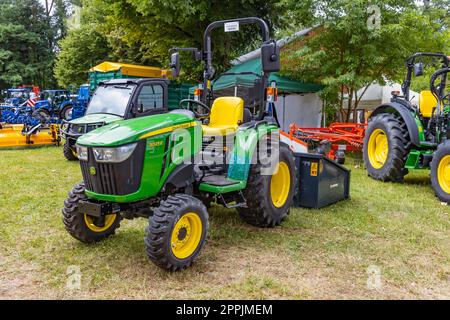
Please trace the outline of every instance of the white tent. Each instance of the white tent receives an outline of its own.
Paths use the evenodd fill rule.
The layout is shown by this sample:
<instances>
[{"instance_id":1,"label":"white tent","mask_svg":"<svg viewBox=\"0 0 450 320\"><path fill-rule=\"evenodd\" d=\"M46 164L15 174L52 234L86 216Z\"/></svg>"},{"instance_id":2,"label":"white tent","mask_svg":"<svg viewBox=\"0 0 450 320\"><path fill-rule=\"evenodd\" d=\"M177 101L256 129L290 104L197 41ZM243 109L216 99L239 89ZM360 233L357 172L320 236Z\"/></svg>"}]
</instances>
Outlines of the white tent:
<instances>
[{"instance_id":1,"label":"white tent","mask_svg":"<svg viewBox=\"0 0 450 320\"><path fill-rule=\"evenodd\" d=\"M401 91L401 85L398 83L387 84L383 86L377 83L372 83L367 89L362 97L360 102L358 106L359 109L363 109L372 110L381 104L389 102L392 97L392 91ZM410 90L410 96L413 104L418 104L419 93ZM363 93L365 88L358 89L357 96L360 97ZM344 100L344 105L346 102Z\"/></svg>"}]
</instances>

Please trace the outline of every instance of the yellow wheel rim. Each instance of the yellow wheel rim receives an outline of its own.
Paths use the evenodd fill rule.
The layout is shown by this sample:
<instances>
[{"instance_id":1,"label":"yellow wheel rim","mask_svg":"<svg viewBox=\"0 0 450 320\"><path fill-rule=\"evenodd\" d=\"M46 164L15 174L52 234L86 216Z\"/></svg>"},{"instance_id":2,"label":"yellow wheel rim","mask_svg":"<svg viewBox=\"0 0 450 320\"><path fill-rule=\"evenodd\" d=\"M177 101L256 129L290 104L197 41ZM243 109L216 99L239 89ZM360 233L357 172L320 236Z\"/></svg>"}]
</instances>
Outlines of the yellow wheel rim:
<instances>
[{"instance_id":1,"label":"yellow wheel rim","mask_svg":"<svg viewBox=\"0 0 450 320\"><path fill-rule=\"evenodd\" d=\"M388 155L389 151L389 147L387 135L384 131L380 129L375 129L377 130L373 131L369 139L367 150L369 160L373 168L378 169L382 168L386 162Z\"/></svg>"},{"instance_id":2,"label":"yellow wheel rim","mask_svg":"<svg viewBox=\"0 0 450 320\"><path fill-rule=\"evenodd\" d=\"M291 177L289 167L286 163L282 161L278 164L274 174L272 175L271 180L270 189L270 193L273 205L278 208L282 207L286 202L289 195L291 183Z\"/></svg>"},{"instance_id":3,"label":"yellow wheel rim","mask_svg":"<svg viewBox=\"0 0 450 320\"><path fill-rule=\"evenodd\" d=\"M171 246L172 252L176 258L181 259L187 258L193 254L199 245L202 235L203 226L200 217L197 213L191 212L182 216L175 225L173 230L171 238Z\"/></svg>"},{"instance_id":4,"label":"yellow wheel rim","mask_svg":"<svg viewBox=\"0 0 450 320\"><path fill-rule=\"evenodd\" d=\"M450 194L450 155L446 155L439 163L439 164L437 172L438 181L440 186L444 192Z\"/></svg>"},{"instance_id":5,"label":"yellow wheel rim","mask_svg":"<svg viewBox=\"0 0 450 320\"><path fill-rule=\"evenodd\" d=\"M87 227L92 231L98 233L103 232L109 229L114 223L118 215L114 214L106 215L105 217L104 226L99 226L95 224L94 219L93 217L86 214L84 214L84 219Z\"/></svg>"}]
</instances>

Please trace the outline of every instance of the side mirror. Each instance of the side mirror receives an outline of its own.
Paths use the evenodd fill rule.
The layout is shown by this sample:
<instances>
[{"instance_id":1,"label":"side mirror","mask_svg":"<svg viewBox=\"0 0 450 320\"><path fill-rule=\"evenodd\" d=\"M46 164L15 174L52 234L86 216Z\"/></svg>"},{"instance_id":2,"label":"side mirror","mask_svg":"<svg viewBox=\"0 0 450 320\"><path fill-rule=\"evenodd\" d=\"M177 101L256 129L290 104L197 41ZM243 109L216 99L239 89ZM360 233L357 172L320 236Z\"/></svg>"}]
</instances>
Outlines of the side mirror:
<instances>
[{"instance_id":1,"label":"side mirror","mask_svg":"<svg viewBox=\"0 0 450 320\"><path fill-rule=\"evenodd\" d=\"M271 41L263 44L261 48L261 56L262 70L265 72L276 72L280 70L280 49L277 45L275 41Z\"/></svg>"},{"instance_id":2,"label":"side mirror","mask_svg":"<svg viewBox=\"0 0 450 320\"><path fill-rule=\"evenodd\" d=\"M176 52L171 55L170 67L172 71L172 76L176 78L177 77L179 76L181 65L180 67L179 54L180 53Z\"/></svg>"},{"instance_id":3,"label":"side mirror","mask_svg":"<svg viewBox=\"0 0 450 320\"><path fill-rule=\"evenodd\" d=\"M414 65L414 76L422 76L424 72L424 66L422 62L420 62L415 64Z\"/></svg>"}]
</instances>

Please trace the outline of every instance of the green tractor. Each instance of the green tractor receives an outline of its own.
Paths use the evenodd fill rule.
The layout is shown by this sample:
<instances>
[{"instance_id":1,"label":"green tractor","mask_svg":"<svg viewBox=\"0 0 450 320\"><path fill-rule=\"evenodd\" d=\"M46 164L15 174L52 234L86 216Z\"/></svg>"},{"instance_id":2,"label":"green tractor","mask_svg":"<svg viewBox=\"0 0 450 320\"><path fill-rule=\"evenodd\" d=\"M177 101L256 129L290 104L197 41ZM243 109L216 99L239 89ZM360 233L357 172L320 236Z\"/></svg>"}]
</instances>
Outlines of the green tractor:
<instances>
[{"instance_id":1,"label":"green tractor","mask_svg":"<svg viewBox=\"0 0 450 320\"><path fill-rule=\"evenodd\" d=\"M377 180L397 182L402 182L409 169L431 169L431 182L437 196L442 202L450 203L450 97L446 85L450 59L444 53L416 53L406 60L407 74L402 86L403 97L397 92L393 92L393 96L390 102L377 107L371 115L364 142L364 160L369 176ZM424 72L424 59L439 60L440 68L430 77L430 90L421 92L419 98L419 106L413 105L410 101L410 87L412 75L419 76Z\"/></svg>"},{"instance_id":2,"label":"green tractor","mask_svg":"<svg viewBox=\"0 0 450 320\"><path fill-rule=\"evenodd\" d=\"M148 116L119 121L97 129L79 138L76 146L84 181L73 188L64 204L63 221L68 232L78 240L89 243L99 241L113 234L122 220L143 217L150 219L146 229L145 244L147 255L159 267L173 271L182 269L190 265L203 248L208 234L209 222L208 209L213 201L228 208L236 208L241 217L250 224L261 227L275 227L288 215L297 184L294 157L288 146L279 141L279 127L271 105L273 90L266 90L269 74L280 69L279 49L274 41L269 39L269 29L263 20L251 17L239 19L213 22L204 32L204 51L190 48L176 49L171 56L171 67L175 76L180 72L179 51L186 50L194 52L197 59L204 61L204 91L201 99L184 100L180 102L180 109ZM257 23L262 30L263 41L261 52L263 70L260 81L260 108L252 113L244 105L243 99L236 97L219 97L212 101L211 82L214 76L211 47L211 32L218 27L224 27L225 31L238 31L240 25ZM161 81L164 93L161 98L166 99L167 89ZM133 104L137 111L141 106Z\"/></svg>"}]
</instances>

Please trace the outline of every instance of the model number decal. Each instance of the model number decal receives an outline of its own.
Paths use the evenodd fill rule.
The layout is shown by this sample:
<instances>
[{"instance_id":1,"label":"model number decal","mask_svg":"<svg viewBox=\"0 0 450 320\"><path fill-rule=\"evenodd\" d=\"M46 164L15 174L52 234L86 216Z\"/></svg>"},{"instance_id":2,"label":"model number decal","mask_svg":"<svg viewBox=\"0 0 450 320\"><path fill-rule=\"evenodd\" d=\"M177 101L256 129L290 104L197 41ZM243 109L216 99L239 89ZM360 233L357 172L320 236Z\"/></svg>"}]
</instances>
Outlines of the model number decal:
<instances>
[{"instance_id":1,"label":"model number decal","mask_svg":"<svg viewBox=\"0 0 450 320\"><path fill-rule=\"evenodd\" d=\"M151 148L154 147L162 146L164 142L161 140L159 141L153 141L149 142L148 146Z\"/></svg>"}]
</instances>

